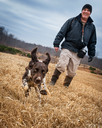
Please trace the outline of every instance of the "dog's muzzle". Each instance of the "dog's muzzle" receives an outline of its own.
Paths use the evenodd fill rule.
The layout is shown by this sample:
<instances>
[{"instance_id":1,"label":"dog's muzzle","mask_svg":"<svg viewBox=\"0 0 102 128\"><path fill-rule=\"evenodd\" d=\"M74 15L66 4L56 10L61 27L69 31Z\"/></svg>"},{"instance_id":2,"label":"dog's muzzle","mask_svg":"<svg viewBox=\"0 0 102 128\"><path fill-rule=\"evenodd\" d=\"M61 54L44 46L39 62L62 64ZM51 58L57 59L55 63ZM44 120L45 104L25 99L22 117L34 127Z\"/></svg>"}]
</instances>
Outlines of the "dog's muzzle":
<instances>
[{"instance_id":1,"label":"dog's muzzle","mask_svg":"<svg viewBox=\"0 0 102 128\"><path fill-rule=\"evenodd\" d=\"M37 77L35 80L36 85L37 84L40 84L41 82L41 77Z\"/></svg>"}]
</instances>

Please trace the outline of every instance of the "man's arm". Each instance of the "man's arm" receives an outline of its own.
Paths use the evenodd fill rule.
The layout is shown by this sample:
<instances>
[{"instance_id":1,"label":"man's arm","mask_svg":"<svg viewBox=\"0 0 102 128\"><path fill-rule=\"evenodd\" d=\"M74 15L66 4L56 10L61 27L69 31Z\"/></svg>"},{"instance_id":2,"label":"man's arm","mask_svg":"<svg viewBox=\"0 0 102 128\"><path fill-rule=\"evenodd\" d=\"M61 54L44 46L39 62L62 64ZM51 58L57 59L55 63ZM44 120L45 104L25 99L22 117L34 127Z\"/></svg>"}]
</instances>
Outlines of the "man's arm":
<instances>
[{"instance_id":1,"label":"man's arm","mask_svg":"<svg viewBox=\"0 0 102 128\"><path fill-rule=\"evenodd\" d=\"M96 47L97 38L96 40L96 30L94 25L94 30L90 39L89 43L87 47L88 47L88 52L89 58L92 58L90 62L89 60L90 63L95 55Z\"/></svg>"},{"instance_id":2,"label":"man's arm","mask_svg":"<svg viewBox=\"0 0 102 128\"><path fill-rule=\"evenodd\" d=\"M59 49L58 50L60 42L62 41L66 34L70 29L71 20L72 18L68 20L67 20L61 28L56 37L53 43L55 50L56 51L60 50Z\"/></svg>"}]
</instances>

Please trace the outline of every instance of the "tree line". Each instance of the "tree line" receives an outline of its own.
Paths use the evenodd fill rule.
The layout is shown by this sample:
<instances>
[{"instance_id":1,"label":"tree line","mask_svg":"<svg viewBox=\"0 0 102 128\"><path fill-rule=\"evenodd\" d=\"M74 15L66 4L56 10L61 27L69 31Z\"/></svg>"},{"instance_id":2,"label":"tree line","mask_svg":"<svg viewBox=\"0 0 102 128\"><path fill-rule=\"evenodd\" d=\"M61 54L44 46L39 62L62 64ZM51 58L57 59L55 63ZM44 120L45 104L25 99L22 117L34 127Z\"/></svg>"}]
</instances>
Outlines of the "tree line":
<instances>
[{"instance_id":1,"label":"tree line","mask_svg":"<svg viewBox=\"0 0 102 128\"><path fill-rule=\"evenodd\" d=\"M26 50L31 51L33 48L38 47L38 52L44 54L47 52L49 52L52 56L56 56L58 57L60 56L60 52L62 51L58 51L57 54L54 49L49 47L41 46L43 45L38 45L34 43L34 44L29 43L16 38L13 34L8 34L8 32L3 25L2 27L1 25L0 30L0 44L2 45L14 47L21 48ZM92 62L88 63L88 56L85 56L84 59L82 59L81 63L84 64L92 66L102 70L102 59L100 58L97 57L99 56L95 56Z\"/></svg>"}]
</instances>

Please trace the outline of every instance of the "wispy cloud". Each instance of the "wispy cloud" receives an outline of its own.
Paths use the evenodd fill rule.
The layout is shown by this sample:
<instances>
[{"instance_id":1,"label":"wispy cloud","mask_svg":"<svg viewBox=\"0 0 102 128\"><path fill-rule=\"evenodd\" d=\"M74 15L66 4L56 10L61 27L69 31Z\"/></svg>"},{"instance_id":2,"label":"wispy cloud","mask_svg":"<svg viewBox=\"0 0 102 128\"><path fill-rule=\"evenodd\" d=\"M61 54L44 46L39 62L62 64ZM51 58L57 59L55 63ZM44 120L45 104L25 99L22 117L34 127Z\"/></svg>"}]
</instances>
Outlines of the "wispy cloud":
<instances>
[{"instance_id":1,"label":"wispy cloud","mask_svg":"<svg viewBox=\"0 0 102 128\"><path fill-rule=\"evenodd\" d=\"M92 14L91 15L94 21L96 27L97 33L98 42L97 45L97 51L99 51L102 58L102 53L100 50L100 45L102 48L102 42L101 44L102 38L101 36L102 26L101 24L102 18L100 13L102 12L101 4L102 6L102 1L100 0L97 3L97 0L82 0L76 0L78 1L72 0L71 1L69 0L44 0L0 0L0 26L5 26L5 28L9 30L9 32L13 34L20 39L30 43L35 43L40 44L46 46L53 47L53 41L56 35L60 29L61 27L67 19L73 17L77 15L81 12L82 6L87 3L91 4L93 8Z\"/></svg>"}]
</instances>

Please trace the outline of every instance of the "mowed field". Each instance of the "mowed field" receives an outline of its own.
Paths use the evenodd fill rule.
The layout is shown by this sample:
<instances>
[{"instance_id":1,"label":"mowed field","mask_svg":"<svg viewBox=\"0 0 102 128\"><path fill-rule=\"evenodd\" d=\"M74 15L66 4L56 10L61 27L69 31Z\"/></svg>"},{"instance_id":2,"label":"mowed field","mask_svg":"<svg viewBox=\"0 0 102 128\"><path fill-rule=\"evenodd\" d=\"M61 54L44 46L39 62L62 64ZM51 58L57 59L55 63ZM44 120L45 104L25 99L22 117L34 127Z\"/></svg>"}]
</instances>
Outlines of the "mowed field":
<instances>
[{"instance_id":1,"label":"mowed field","mask_svg":"<svg viewBox=\"0 0 102 128\"><path fill-rule=\"evenodd\" d=\"M41 101L41 105L39 105L39 100L36 95L35 91L32 87L29 98L25 98L23 89L22 88L22 76L25 72L25 68L30 60L30 58L25 57L21 56L8 54L4 53L0 53L0 128L102 128L102 76L83 71L84 70L77 70L77 74L68 88L63 87L63 82L65 77L65 73L62 73L59 79L54 87L49 85L49 83L55 67L55 64L50 63L49 66L49 70L46 76L46 83L48 88L50 92L50 96L43 96L42 94Z\"/></svg>"}]
</instances>

